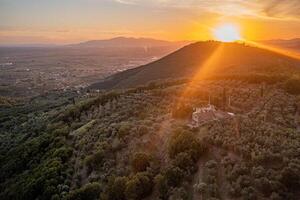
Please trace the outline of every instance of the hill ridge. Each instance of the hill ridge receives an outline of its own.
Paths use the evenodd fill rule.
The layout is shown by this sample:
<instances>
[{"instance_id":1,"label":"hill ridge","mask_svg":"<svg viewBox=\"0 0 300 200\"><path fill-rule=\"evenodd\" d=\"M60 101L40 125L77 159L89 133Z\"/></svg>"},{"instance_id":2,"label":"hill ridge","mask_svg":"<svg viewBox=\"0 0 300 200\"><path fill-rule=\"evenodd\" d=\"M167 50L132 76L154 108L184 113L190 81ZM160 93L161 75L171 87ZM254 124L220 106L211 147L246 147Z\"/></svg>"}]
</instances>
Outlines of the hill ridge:
<instances>
[{"instance_id":1,"label":"hill ridge","mask_svg":"<svg viewBox=\"0 0 300 200\"><path fill-rule=\"evenodd\" d=\"M214 41L209 41L205 42L198 42L187 45L180 49L156 61L128 70L115 74L97 83L91 85L90 88L97 89L117 89L133 87L140 85L146 84L151 81L162 79L191 77L200 69L205 62L216 50L221 44L223 47L218 59L211 68L218 66L219 72L223 73L231 71L233 73L247 70L243 73L248 73L262 69L269 68L273 68L273 70L279 70L279 68L293 68L300 65L300 61L296 59L265 49L241 43L225 43Z\"/></svg>"}]
</instances>

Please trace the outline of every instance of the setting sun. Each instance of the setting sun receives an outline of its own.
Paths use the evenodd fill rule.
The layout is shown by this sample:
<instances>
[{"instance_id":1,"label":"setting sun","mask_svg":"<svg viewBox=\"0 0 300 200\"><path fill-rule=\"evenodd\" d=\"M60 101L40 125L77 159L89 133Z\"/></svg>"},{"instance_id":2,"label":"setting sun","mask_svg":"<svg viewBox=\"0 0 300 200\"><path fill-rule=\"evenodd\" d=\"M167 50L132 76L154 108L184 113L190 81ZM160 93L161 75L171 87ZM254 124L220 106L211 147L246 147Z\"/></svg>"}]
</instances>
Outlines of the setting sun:
<instances>
[{"instance_id":1,"label":"setting sun","mask_svg":"<svg viewBox=\"0 0 300 200\"><path fill-rule=\"evenodd\" d=\"M231 42L239 40L241 40L241 36L239 27L235 25L231 24L224 24L217 27L213 30L213 35L215 39L224 42Z\"/></svg>"}]
</instances>

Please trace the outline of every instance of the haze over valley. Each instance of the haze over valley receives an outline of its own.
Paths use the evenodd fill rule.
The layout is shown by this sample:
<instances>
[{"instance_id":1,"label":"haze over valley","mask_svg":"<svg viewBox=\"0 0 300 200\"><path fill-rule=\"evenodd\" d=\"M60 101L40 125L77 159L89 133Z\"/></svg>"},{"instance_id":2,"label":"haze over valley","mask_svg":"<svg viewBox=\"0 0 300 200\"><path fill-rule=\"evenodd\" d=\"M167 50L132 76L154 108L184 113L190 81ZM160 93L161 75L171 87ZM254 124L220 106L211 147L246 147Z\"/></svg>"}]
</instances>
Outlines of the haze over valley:
<instances>
[{"instance_id":1,"label":"haze over valley","mask_svg":"<svg viewBox=\"0 0 300 200\"><path fill-rule=\"evenodd\" d=\"M0 86L0 95L14 97L30 97L46 93L52 90L73 90L85 88L90 84L98 81L108 76L118 72L152 62L172 52L188 43L189 42L177 42L179 43L146 39L122 38L120 37L109 40L93 41L72 45L48 47L0 47L0 69L1 73Z\"/></svg>"}]
</instances>

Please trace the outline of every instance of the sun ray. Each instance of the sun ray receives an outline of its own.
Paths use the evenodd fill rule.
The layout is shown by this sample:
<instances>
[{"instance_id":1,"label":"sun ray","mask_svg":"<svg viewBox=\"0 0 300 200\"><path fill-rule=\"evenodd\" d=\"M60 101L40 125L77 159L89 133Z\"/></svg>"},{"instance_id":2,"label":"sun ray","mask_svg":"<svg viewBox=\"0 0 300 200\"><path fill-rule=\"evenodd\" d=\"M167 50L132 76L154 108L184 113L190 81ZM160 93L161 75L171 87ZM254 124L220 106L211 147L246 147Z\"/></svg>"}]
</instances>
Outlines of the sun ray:
<instances>
[{"instance_id":1,"label":"sun ray","mask_svg":"<svg viewBox=\"0 0 300 200\"><path fill-rule=\"evenodd\" d=\"M245 41L246 44L260 48L268 50L276 53L290 57L296 59L300 60L300 56L299 53L293 52L293 51L281 48L268 45L257 42L251 41Z\"/></svg>"},{"instance_id":2,"label":"sun ray","mask_svg":"<svg viewBox=\"0 0 300 200\"><path fill-rule=\"evenodd\" d=\"M216 47L212 53L206 60L205 62L198 67L199 68L198 70L192 78L187 84L185 87L185 88L180 96L178 103L177 101L177 106L179 106L183 104L184 103L184 99L189 97L193 92L193 87L199 80L203 80L204 78L209 76L209 74L214 73L212 72L216 70L216 66L215 64L218 60L223 51L224 47L224 43L219 42Z\"/></svg>"}]
</instances>

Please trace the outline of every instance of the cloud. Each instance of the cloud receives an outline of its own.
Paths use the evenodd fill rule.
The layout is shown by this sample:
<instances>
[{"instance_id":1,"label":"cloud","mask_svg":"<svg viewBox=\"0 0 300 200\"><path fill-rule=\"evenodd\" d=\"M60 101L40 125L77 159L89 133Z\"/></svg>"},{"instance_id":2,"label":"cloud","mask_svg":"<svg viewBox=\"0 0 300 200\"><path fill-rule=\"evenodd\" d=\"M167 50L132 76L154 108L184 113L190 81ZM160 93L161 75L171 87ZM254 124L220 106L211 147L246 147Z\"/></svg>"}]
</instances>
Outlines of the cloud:
<instances>
[{"instance_id":1,"label":"cloud","mask_svg":"<svg viewBox=\"0 0 300 200\"><path fill-rule=\"evenodd\" d=\"M134 5L138 2L135 0L114 0L115 2L123 4L132 5Z\"/></svg>"},{"instance_id":2,"label":"cloud","mask_svg":"<svg viewBox=\"0 0 300 200\"><path fill-rule=\"evenodd\" d=\"M270 1L266 1L263 6L263 11L267 16L274 17L282 18L287 17L295 18L299 19L300 17L300 4L299 0L268 0Z\"/></svg>"},{"instance_id":3,"label":"cloud","mask_svg":"<svg viewBox=\"0 0 300 200\"><path fill-rule=\"evenodd\" d=\"M299 0L240 0L111 0L118 3L137 6L138 5L155 7L160 9L169 8L192 9L197 9L201 11L208 12L217 13L222 15L231 16L252 16L264 18L281 19L300 19L300 4Z\"/></svg>"},{"instance_id":4,"label":"cloud","mask_svg":"<svg viewBox=\"0 0 300 200\"><path fill-rule=\"evenodd\" d=\"M92 40L102 38L110 38L118 36L136 36L135 32L125 29L106 29L108 30L93 28L74 28L68 29L60 28L56 29L46 28L18 27L12 26L0 26L0 44L21 43L67 43L78 42L86 40Z\"/></svg>"},{"instance_id":5,"label":"cloud","mask_svg":"<svg viewBox=\"0 0 300 200\"><path fill-rule=\"evenodd\" d=\"M243 0L111 0L117 3L129 5L140 6L146 6L154 8L163 9L168 9L172 8L177 9L196 9L199 11L217 13L225 15L253 15L253 8L256 4Z\"/></svg>"}]
</instances>

